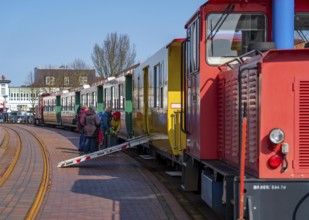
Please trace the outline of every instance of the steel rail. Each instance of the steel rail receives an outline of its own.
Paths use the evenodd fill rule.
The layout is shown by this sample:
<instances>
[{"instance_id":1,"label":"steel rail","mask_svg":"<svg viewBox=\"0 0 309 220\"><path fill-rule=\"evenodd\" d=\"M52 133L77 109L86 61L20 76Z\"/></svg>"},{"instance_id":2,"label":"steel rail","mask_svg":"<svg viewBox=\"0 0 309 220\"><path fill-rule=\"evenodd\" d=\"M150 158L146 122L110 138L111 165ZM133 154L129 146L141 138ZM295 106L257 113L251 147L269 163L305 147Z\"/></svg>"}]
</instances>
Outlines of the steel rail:
<instances>
[{"instance_id":1,"label":"steel rail","mask_svg":"<svg viewBox=\"0 0 309 220\"><path fill-rule=\"evenodd\" d=\"M44 141L33 132L27 129L23 128L21 128L28 132L38 141L42 151L43 160L44 162L44 166L42 178L39 190L37 194L30 210L29 210L25 219L30 220L35 219L39 211L45 197L48 188L50 184L50 172L51 168L50 161L50 157L45 144Z\"/></svg>"},{"instance_id":2,"label":"steel rail","mask_svg":"<svg viewBox=\"0 0 309 220\"><path fill-rule=\"evenodd\" d=\"M9 167L5 170L4 174L1 176L0 181L0 188L8 178L12 172L14 168L15 167L17 162L20 155L21 149L21 138L19 134L15 131L15 130L8 128L14 132L15 132L18 138L18 142L17 151L13 159L10 163ZM7 146L9 142L10 135L9 135L7 130L5 129L8 129L7 127L4 128L6 133L3 140L1 144L1 146Z\"/></svg>"}]
</instances>

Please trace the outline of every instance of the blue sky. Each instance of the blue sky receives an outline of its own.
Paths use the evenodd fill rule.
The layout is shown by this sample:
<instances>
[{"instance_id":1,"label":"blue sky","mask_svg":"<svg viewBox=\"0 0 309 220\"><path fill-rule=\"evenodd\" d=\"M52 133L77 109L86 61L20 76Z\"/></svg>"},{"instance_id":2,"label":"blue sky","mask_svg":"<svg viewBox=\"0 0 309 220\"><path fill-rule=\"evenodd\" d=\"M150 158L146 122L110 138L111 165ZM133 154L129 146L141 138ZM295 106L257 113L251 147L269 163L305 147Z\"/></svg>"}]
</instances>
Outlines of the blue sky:
<instances>
[{"instance_id":1,"label":"blue sky","mask_svg":"<svg viewBox=\"0 0 309 220\"><path fill-rule=\"evenodd\" d=\"M135 45L137 54L136 61L143 61L167 44L173 39L185 37L184 25L188 20L206 0L111 0L31 0L23 1L12 0L0 2L0 77L3 73L11 81L11 86L19 86L25 84L28 75L35 67L44 68L50 66L68 65L76 59L82 59L88 66L93 67L91 55L95 43L101 44L109 33L127 34L130 38L130 42Z\"/></svg>"}]
</instances>

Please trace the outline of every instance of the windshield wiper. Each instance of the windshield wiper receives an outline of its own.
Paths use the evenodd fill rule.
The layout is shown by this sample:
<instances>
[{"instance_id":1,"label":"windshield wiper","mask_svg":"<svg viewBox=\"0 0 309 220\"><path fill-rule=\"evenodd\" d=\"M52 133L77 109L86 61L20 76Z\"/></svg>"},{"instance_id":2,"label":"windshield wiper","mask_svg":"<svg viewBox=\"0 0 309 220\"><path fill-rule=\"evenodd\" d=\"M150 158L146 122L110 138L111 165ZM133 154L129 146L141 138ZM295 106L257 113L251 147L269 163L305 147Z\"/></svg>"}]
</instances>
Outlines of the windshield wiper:
<instances>
[{"instance_id":1,"label":"windshield wiper","mask_svg":"<svg viewBox=\"0 0 309 220\"><path fill-rule=\"evenodd\" d=\"M210 34L207 38L207 40L211 39L212 40L215 36L228 16L233 10L234 9L234 5L233 4L229 4L228 6L220 17L218 21L214 27L214 28L211 29L211 33Z\"/></svg>"},{"instance_id":2,"label":"windshield wiper","mask_svg":"<svg viewBox=\"0 0 309 220\"><path fill-rule=\"evenodd\" d=\"M308 42L308 40L305 35L301 29L302 26L300 20L299 22L298 18L296 18L296 24L297 22L296 28L295 26L296 31L301 38L304 42Z\"/></svg>"}]
</instances>

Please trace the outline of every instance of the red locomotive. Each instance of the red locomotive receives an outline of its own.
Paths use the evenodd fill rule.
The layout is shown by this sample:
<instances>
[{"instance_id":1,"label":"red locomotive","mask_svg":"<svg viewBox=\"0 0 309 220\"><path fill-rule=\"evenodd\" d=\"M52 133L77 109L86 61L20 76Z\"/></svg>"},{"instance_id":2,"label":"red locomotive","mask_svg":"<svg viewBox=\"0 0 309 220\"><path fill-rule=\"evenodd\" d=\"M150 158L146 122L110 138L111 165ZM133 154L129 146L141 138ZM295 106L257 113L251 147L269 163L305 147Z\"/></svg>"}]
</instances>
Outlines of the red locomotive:
<instances>
[{"instance_id":1,"label":"red locomotive","mask_svg":"<svg viewBox=\"0 0 309 220\"><path fill-rule=\"evenodd\" d=\"M82 104L93 105L100 111L108 105L122 112L123 134L130 138L135 135L148 135L153 141L146 146L183 165L182 186L187 191L200 191L202 199L224 219L279 220L301 220L309 218L309 143L309 75L307 71L309 64L309 52L307 48L309 29L309 3L305 0L208 0L192 17L186 25L187 35L185 39L178 39L162 49L148 60L125 71L112 80L106 80L87 88L81 88L69 93L42 98L41 114L45 122L65 125L64 117L73 118L78 106Z\"/></svg>"},{"instance_id":2,"label":"red locomotive","mask_svg":"<svg viewBox=\"0 0 309 220\"><path fill-rule=\"evenodd\" d=\"M307 41L306 36L309 30L309 4L304 0L289 1L263 0L210 0L202 6L186 25L187 35L184 45L185 54L184 59L183 95L184 99L183 108L184 113L182 127L187 136L187 145L184 163L183 188L189 190L201 190L203 200L225 219L308 219L309 215L309 178L309 75L307 71L309 64L309 49L295 49L304 47ZM282 15L280 11L284 5L287 9ZM284 46L285 40L288 46Z\"/></svg>"}]
</instances>

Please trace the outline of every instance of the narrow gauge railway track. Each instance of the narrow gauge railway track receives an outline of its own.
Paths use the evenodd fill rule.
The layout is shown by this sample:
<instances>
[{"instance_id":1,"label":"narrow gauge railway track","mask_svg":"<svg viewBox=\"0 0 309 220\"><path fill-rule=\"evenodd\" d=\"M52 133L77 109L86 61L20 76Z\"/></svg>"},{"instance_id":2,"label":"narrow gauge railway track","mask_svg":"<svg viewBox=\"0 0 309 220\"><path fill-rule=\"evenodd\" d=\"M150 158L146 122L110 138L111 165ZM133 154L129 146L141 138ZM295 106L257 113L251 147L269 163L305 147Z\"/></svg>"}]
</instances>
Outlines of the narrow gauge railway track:
<instances>
[{"instance_id":1,"label":"narrow gauge railway track","mask_svg":"<svg viewBox=\"0 0 309 220\"><path fill-rule=\"evenodd\" d=\"M0 183L0 195L1 199L0 212L1 219L34 219L38 212L43 200L49 184L50 167L49 162L50 161L44 142L33 132L22 126L5 125L1 127L6 131L7 135L4 136L1 148L5 148L1 160L5 168L1 170Z\"/></svg>"},{"instance_id":2,"label":"narrow gauge railway track","mask_svg":"<svg viewBox=\"0 0 309 220\"><path fill-rule=\"evenodd\" d=\"M27 143L20 147L20 156L11 173L0 188L0 195L3 200L0 204L0 219L118 219L122 218L127 219L213 219L200 214L197 209L192 209L192 204L176 190L168 192L165 186L174 184L157 173L156 168L152 168L143 165L135 158L122 153L112 155L87 162L80 166L62 169L56 167L59 161L79 155L76 146L80 136L76 133L60 131L56 129L43 129L35 127L19 125L3 125L0 129L6 129L10 137L9 141L15 140L10 146L15 144L17 147L18 137L21 143L33 141L31 149ZM28 198L32 196L29 200L28 208L23 215L12 215L22 211L22 205L24 201L20 199L14 203L8 204L9 196L16 197L23 186L11 187L6 186L7 183L13 184L21 179L25 179L23 175L14 173L21 160L25 160L21 164L26 171L33 169L26 161L32 160L42 168L36 172L41 174L36 176L36 187L31 183L34 188L23 189ZM43 158L39 161L37 157L42 158L39 141L34 137L26 138L22 136L33 136L27 130L33 131L45 142L47 151L47 166L51 165L47 178L43 177ZM37 151L36 156L23 158L25 154L31 153L35 148ZM38 180L46 182L40 185ZM4 210L8 206L12 210ZM0 132L0 144L1 142L1 134L5 132ZM24 148L30 148L26 153ZM28 177L29 182L34 181ZM38 195L35 200L33 195ZM11 211L10 215L5 213ZM3 143L7 142L3 138ZM187 204L185 208L183 202ZM48 187L48 193L45 192Z\"/></svg>"}]
</instances>

